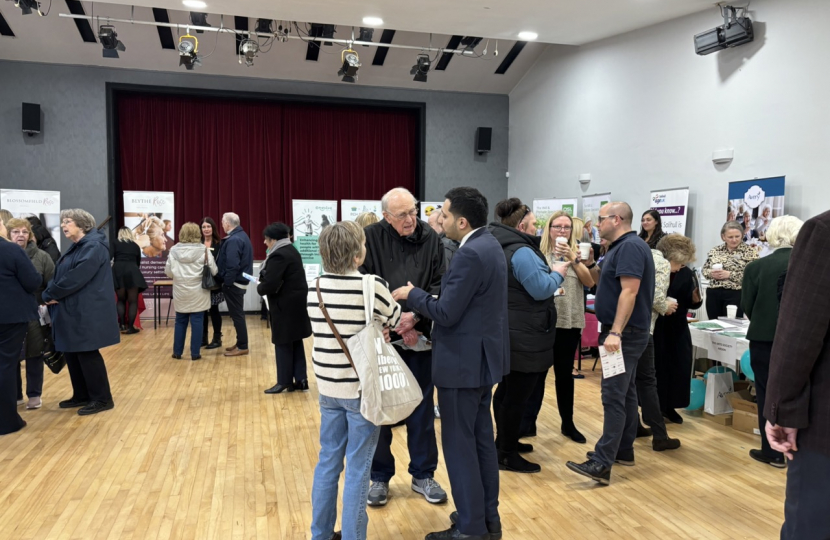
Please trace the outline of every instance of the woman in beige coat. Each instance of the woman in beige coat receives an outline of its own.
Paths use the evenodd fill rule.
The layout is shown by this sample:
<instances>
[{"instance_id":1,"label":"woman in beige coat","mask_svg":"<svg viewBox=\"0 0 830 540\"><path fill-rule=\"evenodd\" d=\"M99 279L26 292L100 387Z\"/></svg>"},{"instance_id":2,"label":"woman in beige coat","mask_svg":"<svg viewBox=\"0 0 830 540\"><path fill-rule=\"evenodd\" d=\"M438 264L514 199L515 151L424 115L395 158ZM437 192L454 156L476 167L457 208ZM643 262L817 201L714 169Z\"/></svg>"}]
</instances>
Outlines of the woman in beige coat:
<instances>
[{"instance_id":1,"label":"woman in beige coat","mask_svg":"<svg viewBox=\"0 0 830 540\"><path fill-rule=\"evenodd\" d=\"M179 242L170 249L164 273L173 280L173 299L176 312L173 359L182 359L188 321L191 326L191 360L201 359L200 350L203 327L204 312L210 308L210 291L202 288L203 267L208 266L212 275L216 275L218 269L211 253L201 243L201 230L197 224L190 222L183 225L179 233Z\"/></svg>"}]
</instances>

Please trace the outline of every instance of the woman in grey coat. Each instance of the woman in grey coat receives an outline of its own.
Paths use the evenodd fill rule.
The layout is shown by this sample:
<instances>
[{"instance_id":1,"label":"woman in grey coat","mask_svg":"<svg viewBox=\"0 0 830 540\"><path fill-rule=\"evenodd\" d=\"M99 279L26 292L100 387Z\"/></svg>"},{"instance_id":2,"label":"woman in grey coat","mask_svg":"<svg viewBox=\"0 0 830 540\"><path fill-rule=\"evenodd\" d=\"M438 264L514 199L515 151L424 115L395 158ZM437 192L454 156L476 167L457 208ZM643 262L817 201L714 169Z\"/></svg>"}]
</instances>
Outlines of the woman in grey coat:
<instances>
[{"instance_id":1,"label":"woman in grey coat","mask_svg":"<svg viewBox=\"0 0 830 540\"><path fill-rule=\"evenodd\" d=\"M22 355L26 362L26 387L28 399L26 409L38 409L43 405L41 400L43 381L43 354L45 342L49 337L49 327L41 325L40 317L28 322L25 342ZM41 296L46 284L54 275L55 265L48 253L38 248L29 221L15 218L9 221L6 225L11 240L23 248L32 263L43 278L43 282L34 294L39 306L44 303ZM23 404L22 377L20 370L18 368L17 385L18 406Z\"/></svg>"},{"instance_id":2,"label":"woman in grey coat","mask_svg":"<svg viewBox=\"0 0 830 540\"><path fill-rule=\"evenodd\" d=\"M216 275L218 268L211 253L201 242L202 237L200 228L196 223L188 222L183 225L179 233L179 242L170 249L164 273L173 280L173 300L176 312L173 352L173 359L182 359L188 322L191 326L191 360L201 360L200 349L203 332L204 312L210 308L210 291L202 287L203 267L208 266L212 275Z\"/></svg>"}]
</instances>

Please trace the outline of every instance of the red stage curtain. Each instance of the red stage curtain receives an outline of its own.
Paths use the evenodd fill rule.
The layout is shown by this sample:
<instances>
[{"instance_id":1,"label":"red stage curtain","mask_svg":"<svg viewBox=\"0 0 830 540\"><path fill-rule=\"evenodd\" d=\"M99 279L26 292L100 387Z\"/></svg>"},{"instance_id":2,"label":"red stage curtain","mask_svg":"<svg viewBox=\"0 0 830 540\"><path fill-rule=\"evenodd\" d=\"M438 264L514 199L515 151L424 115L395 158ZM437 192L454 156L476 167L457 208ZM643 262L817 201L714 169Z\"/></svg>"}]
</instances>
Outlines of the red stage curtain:
<instances>
[{"instance_id":1,"label":"red stage curtain","mask_svg":"<svg viewBox=\"0 0 830 540\"><path fill-rule=\"evenodd\" d=\"M416 192L418 111L406 109L279 103L208 98L130 94L118 95L118 127L121 189L125 191L171 191L175 193L176 229L188 221L199 222L203 216L212 216L218 224L224 212L232 211L240 215L242 226L251 236L257 260L265 257L261 232L269 222L293 223L291 199L339 200L344 199L378 199L391 188L401 186Z\"/></svg>"}]
</instances>

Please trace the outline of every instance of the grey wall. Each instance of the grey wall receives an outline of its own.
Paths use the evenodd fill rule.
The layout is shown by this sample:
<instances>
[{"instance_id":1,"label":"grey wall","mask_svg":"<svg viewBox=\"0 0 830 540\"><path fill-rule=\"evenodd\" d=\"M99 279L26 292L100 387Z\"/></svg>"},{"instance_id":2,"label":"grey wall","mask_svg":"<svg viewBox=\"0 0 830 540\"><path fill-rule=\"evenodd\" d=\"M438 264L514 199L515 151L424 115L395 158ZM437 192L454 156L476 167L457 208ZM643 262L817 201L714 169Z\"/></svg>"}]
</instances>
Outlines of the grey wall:
<instances>
[{"instance_id":1,"label":"grey wall","mask_svg":"<svg viewBox=\"0 0 830 540\"><path fill-rule=\"evenodd\" d=\"M448 188L469 184L479 188L493 205L507 195L508 97L503 95L473 94L392 89L343 84L327 84L201 75L194 72L168 73L120 69L0 61L0 188L60 190L62 208L83 207L100 219L108 215L106 109L105 83L110 82L137 84L380 100L418 102L426 103L426 200L442 200ZM43 113L43 134L31 139L21 132L21 102L40 103ZM482 158L474 152L476 127L493 127L492 151Z\"/></svg>"}]
</instances>

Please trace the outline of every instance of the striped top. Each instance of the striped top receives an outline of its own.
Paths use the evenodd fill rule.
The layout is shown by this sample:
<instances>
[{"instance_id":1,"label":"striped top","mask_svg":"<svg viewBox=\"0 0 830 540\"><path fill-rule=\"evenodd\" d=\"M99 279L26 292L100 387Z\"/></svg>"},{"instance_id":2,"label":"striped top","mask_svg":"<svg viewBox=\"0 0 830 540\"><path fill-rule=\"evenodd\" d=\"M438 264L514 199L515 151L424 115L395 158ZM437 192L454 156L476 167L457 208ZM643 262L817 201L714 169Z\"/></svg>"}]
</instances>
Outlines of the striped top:
<instances>
[{"instance_id":1,"label":"striped top","mask_svg":"<svg viewBox=\"0 0 830 540\"><path fill-rule=\"evenodd\" d=\"M309 286L307 306L314 338L312 361L320 394L333 398L354 399L359 397L359 380L328 324L319 306L316 289L316 281ZM322 299L333 322L344 342L365 328L364 300L362 286L362 275L355 271L346 275L328 274L319 277ZM384 325L393 328L398 324L401 314L401 306L392 298L387 282L376 276L374 318Z\"/></svg>"}]
</instances>

